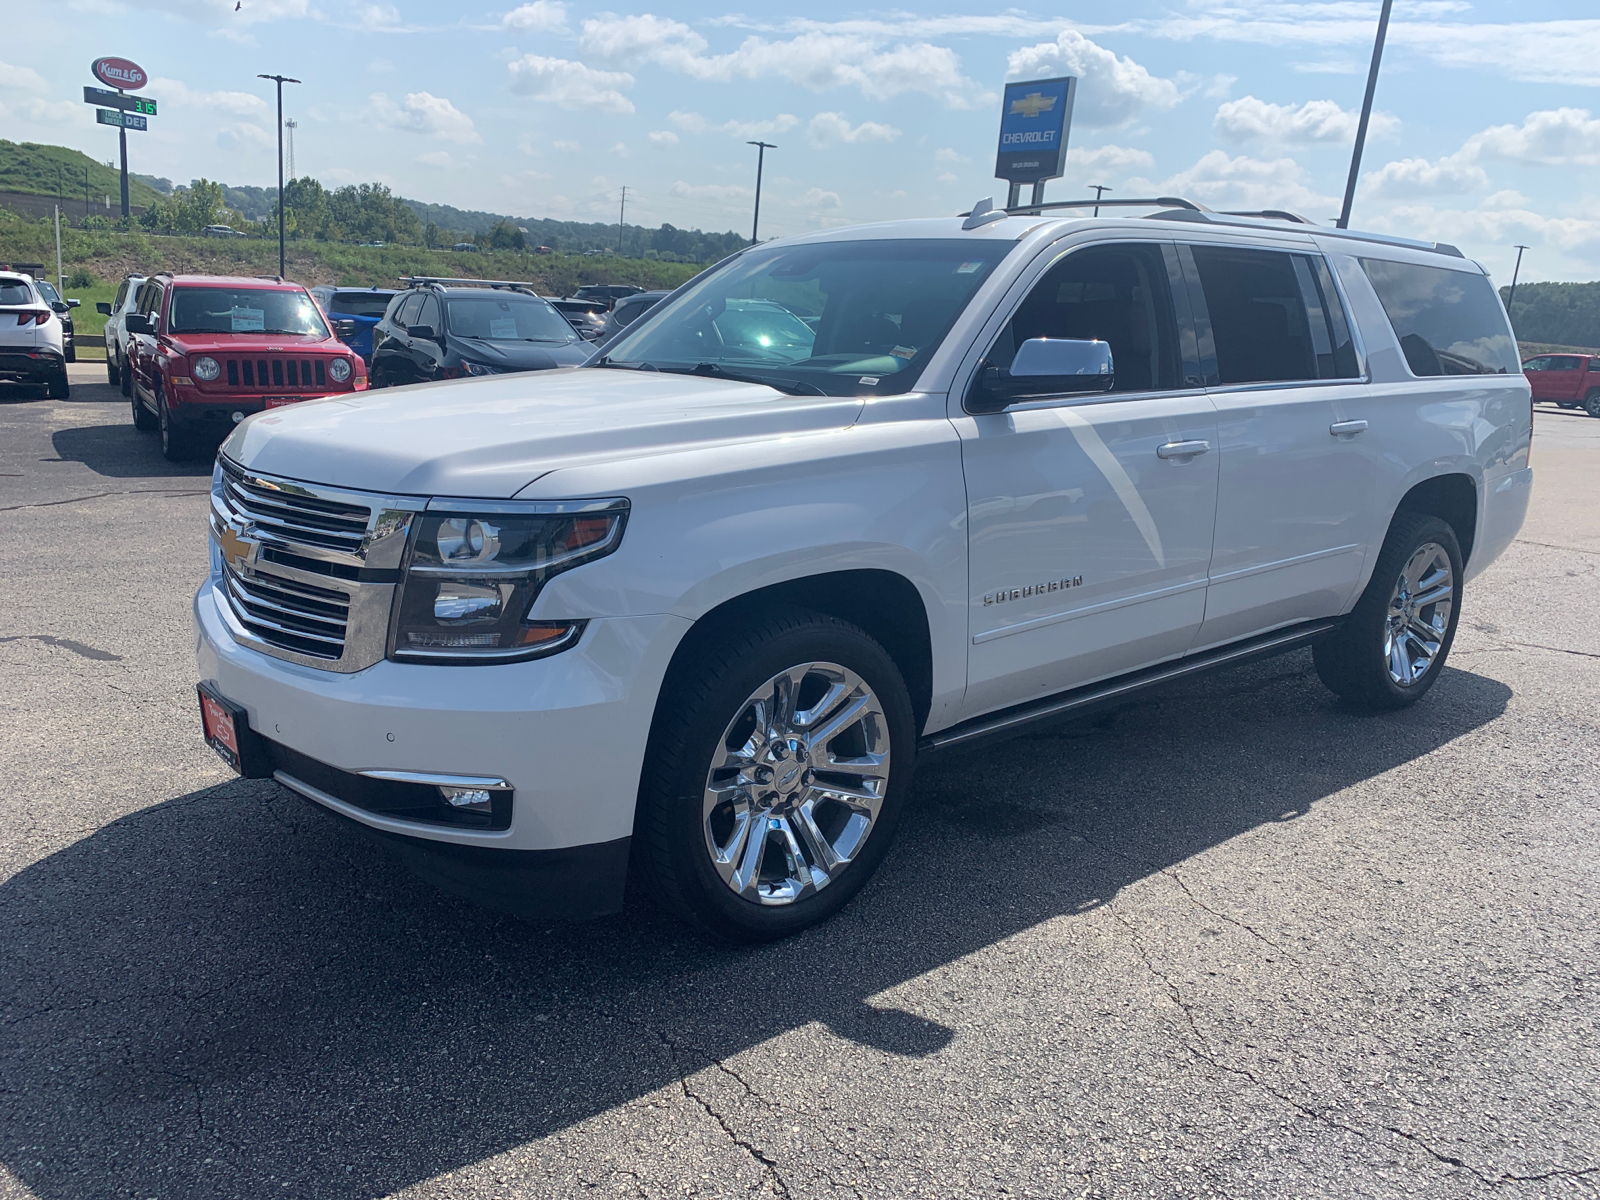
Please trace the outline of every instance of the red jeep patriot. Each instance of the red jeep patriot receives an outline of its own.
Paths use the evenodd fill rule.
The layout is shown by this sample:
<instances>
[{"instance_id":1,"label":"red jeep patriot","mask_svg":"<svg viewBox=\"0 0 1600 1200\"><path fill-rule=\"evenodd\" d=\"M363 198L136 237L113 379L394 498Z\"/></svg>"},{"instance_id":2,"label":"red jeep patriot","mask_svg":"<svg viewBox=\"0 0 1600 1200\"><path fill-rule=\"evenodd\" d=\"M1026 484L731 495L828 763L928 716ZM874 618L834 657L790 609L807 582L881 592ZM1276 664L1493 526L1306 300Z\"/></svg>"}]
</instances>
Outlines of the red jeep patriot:
<instances>
[{"instance_id":1,"label":"red jeep patriot","mask_svg":"<svg viewBox=\"0 0 1600 1200\"><path fill-rule=\"evenodd\" d=\"M270 278L175 275L163 272L143 282L134 310L127 316L123 384L131 399L134 424L139 430L161 430L164 457L177 462L213 448L247 415L278 405L367 389L364 361L339 340L304 287Z\"/></svg>"}]
</instances>

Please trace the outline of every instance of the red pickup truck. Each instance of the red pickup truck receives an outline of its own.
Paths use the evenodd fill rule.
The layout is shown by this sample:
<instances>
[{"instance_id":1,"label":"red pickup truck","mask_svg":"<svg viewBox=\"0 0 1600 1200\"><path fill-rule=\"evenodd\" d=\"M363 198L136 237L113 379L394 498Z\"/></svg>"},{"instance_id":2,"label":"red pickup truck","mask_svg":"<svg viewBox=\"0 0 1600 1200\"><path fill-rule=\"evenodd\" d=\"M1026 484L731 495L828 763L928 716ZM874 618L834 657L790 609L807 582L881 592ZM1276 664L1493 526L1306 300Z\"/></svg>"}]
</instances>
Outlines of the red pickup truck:
<instances>
[{"instance_id":1,"label":"red pickup truck","mask_svg":"<svg viewBox=\"0 0 1600 1200\"><path fill-rule=\"evenodd\" d=\"M1590 416L1600 417L1600 355L1570 354L1550 354L1533 357L1523 362L1523 369L1530 383L1534 401L1555 403L1564 408L1583 408Z\"/></svg>"},{"instance_id":2,"label":"red pickup truck","mask_svg":"<svg viewBox=\"0 0 1600 1200\"><path fill-rule=\"evenodd\" d=\"M365 362L337 338L314 301L303 286L274 279L162 274L144 280L134 310L127 315L122 383L131 400L134 425L142 431L161 430L164 457L179 462L216 447L245 416L278 405L367 389Z\"/></svg>"}]
</instances>

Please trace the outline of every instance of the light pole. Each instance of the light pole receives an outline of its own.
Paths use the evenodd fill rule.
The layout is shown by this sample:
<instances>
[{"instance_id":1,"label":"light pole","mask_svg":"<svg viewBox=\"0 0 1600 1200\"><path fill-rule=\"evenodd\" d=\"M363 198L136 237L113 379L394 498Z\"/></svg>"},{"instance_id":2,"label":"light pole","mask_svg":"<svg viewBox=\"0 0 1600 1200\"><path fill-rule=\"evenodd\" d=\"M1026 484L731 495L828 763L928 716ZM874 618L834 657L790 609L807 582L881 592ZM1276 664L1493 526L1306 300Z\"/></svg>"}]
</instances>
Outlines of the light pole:
<instances>
[{"instance_id":1,"label":"light pole","mask_svg":"<svg viewBox=\"0 0 1600 1200\"><path fill-rule=\"evenodd\" d=\"M764 162L764 149L769 148L776 148L775 144L771 144L758 140L746 143L758 147L758 167L756 183L754 213L752 229L752 244L758 244L759 213L761 185Z\"/></svg>"},{"instance_id":2,"label":"light pole","mask_svg":"<svg viewBox=\"0 0 1600 1200\"><path fill-rule=\"evenodd\" d=\"M282 87L284 83L299 84L300 80L274 74L258 74L258 78L273 80L277 86L277 110L278 124L277 135L278 157L278 204L279 278L286 275L285 267L284 162L282 96Z\"/></svg>"},{"instance_id":3,"label":"light pole","mask_svg":"<svg viewBox=\"0 0 1600 1200\"><path fill-rule=\"evenodd\" d=\"M1337 222L1337 227L1344 230L1348 227L1358 175L1370 118L1392 4L1392 0L1383 0L1362 108L1358 126L1341 214Z\"/></svg>"},{"instance_id":4,"label":"light pole","mask_svg":"<svg viewBox=\"0 0 1600 1200\"><path fill-rule=\"evenodd\" d=\"M1096 201L1099 201L1104 192L1115 190L1105 185L1089 185L1087 186L1096 191ZM1098 202L1093 211L1093 216L1098 216Z\"/></svg>"},{"instance_id":5,"label":"light pole","mask_svg":"<svg viewBox=\"0 0 1600 1200\"><path fill-rule=\"evenodd\" d=\"M1530 247L1518 243L1515 247L1518 252L1514 268L1513 277L1509 290L1506 303L1507 319L1510 320L1511 307L1514 299L1523 252Z\"/></svg>"}]
</instances>

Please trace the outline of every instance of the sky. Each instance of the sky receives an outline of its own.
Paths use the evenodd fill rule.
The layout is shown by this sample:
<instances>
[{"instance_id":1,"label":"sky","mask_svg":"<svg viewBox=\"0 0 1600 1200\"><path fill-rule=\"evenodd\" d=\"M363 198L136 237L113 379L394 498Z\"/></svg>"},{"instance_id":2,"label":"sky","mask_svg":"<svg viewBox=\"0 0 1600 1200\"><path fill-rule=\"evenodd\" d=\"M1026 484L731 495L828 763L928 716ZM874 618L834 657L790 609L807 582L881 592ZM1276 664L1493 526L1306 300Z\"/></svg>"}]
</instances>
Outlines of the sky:
<instances>
[{"instance_id":1,"label":"sky","mask_svg":"<svg viewBox=\"0 0 1600 1200\"><path fill-rule=\"evenodd\" d=\"M733 11L702 0L655 0L630 9L544 0L502 5L304 0L53 0L9 6L0 51L0 138L65 144L109 161L117 140L81 99L93 58L119 54L143 66L160 109L147 133L129 133L131 169L184 182L201 175L233 184L271 185L276 171L273 90L257 73L283 73L305 81L285 88L285 116L296 120L295 168L330 185L379 180L409 198L531 217L616 221L625 186L628 222L749 232L758 139L768 141L760 233L764 238L869 221L956 213L1006 189L993 175L1001 90L1007 80L1072 75L1080 79L1065 177L1048 185L1047 199L1074 199L1101 183L1115 196L1181 195L1215 208L1286 208L1328 222L1340 206L1380 5L1364 0L1132 0L989 11L977 3L880 10L816 0L804 9ZM1600 280L1600 19L1591 0L1397 0L1351 225L1454 244L1509 283L1516 243L1527 244L1523 280Z\"/></svg>"}]
</instances>

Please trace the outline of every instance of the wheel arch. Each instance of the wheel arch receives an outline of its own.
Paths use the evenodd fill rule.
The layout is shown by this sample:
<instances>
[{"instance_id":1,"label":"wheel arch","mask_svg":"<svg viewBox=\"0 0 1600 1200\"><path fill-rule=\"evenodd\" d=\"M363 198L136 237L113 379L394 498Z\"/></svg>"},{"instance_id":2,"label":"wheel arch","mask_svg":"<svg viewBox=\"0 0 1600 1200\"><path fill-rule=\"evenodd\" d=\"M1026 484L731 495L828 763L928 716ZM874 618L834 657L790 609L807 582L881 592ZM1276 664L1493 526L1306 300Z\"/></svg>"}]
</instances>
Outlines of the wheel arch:
<instances>
[{"instance_id":1,"label":"wheel arch","mask_svg":"<svg viewBox=\"0 0 1600 1200\"><path fill-rule=\"evenodd\" d=\"M1463 563L1470 561L1476 538L1480 508L1479 488L1475 479L1466 473L1449 473L1428 478L1417 483L1404 494L1396 508L1396 515L1405 512L1424 513L1439 517L1453 528L1460 546Z\"/></svg>"},{"instance_id":2,"label":"wheel arch","mask_svg":"<svg viewBox=\"0 0 1600 1200\"><path fill-rule=\"evenodd\" d=\"M909 691L918 734L926 726L932 703L933 667L932 635L924 599L913 582L901 573L880 569L850 569L803 576L767 585L726 599L698 617L676 647L666 673L668 679L699 656L699 647L722 631L757 614L776 608L801 608L823 613L861 628L881 644L900 670Z\"/></svg>"}]
</instances>

